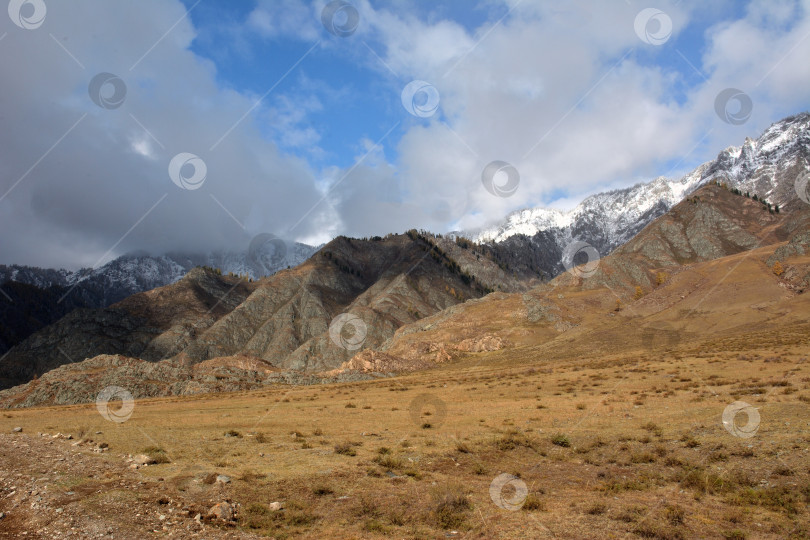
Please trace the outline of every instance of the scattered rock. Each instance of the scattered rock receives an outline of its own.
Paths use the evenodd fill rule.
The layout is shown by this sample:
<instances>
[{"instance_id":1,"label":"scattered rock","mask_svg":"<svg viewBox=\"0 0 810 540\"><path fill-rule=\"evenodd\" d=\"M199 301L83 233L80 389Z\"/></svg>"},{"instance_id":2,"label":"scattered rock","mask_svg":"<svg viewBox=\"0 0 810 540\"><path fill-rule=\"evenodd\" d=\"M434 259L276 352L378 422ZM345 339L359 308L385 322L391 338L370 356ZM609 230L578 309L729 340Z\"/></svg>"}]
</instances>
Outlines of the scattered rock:
<instances>
[{"instance_id":1,"label":"scattered rock","mask_svg":"<svg viewBox=\"0 0 810 540\"><path fill-rule=\"evenodd\" d=\"M274 511L278 511L283 509L284 507L284 503L280 502L273 502L268 505L269 510Z\"/></svg>"},{"instance_id":2,"label":"scattered rock","mask_svg":"<svg viewBox=\"0 0 810 540\"><path fill-rule=\"evenodd\" d=\"M16 427L11 430L15 433L19 433L23 431L23 428L21 427Z\"/></svg>"},{"instance_id":3,"label":"scattered rock","mask_svg":"<svg viewBox=\"0 0 810 540\"><path fill-rule=\"evenodd\" d=\"M158 463L155 459L145 454L139 454L134 457L133 460L136 465L150 465Z\"/></svg>"},{"instance_id":4,"label":"scattered rock","mask_svg":"<svg viewBox=\"0 0 810 540\"><path fill-rule=\"evenodd\" d=\"M232 521L234 518L234 510L232 505L226 502L221 502L214 506L209 510L208 515L221 520L228 521Z\"/></svg>"},{"instance_id":5,"label":"scattered rock","mask_svg":"<svg viewBox=\"0 0 810 540\"><path fill-rule=\"evenodd\" d=\"M93 452L98 453L102 453L110 450L109 449L108 443L101 442L103 443L98 443L94 449L93 448Z\"/></svg>"},{"instance_id":6,"label":"scattered rock","mask_svg":"<svg viewBox=\"0 0 810 540\"><path fill-rule=\"evenodd\" d=\"M227 484L231 482L231 478L229 476L225 475L217 475L216 480L217 483Z\"/></svg>"}]
</instances>

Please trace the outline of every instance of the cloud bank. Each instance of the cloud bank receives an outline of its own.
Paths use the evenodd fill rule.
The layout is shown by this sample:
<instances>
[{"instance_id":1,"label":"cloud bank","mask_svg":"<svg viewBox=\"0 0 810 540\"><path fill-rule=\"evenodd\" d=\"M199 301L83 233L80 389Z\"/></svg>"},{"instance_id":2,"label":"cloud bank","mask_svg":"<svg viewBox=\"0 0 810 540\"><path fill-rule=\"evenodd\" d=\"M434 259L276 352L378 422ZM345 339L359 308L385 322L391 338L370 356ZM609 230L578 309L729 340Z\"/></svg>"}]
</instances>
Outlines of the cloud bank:
<instances>
[{"instance_id":1,"label":"cloud bank","mask_svg":"<svg viewBox=\"0 0 810 540\"><path fill-rule=\"evenodd\" d=\"M737 14L736 3L662 2L656 6L672 25L651 21L640 36L636 18L647 5L577 1L564 4L487 0L470 9L442 11L420 2L352 2L361 20L353 34L341 38L327 33L319 19L326 2L259 1L230 30L237 38L226 46L249 51L255 40L299 44L306 53L289 56L290 77L313 91L308 94L270 90L267 95L248 91L221 77L223 66L193 49L207 25L196 27L181 1L148 0L135 3L81 0L69 4L50 1L42 25L30 30L0 16L0 66L3 76L0 110L0 262L63 267L92 266L134 249L199 251L246 248L252 235L267 232L316 243L338 234L365 236L422 227L438 231L479 227L523 206L569 204L586 194L627 185L662 174L675 175L810 103L810 1L752 2ZM380 97L371 119L374 134L352 142L351 166L329 164L329 130L339 133L342 118L318 130L312 126L313 114L329 118L328 95L342 95L346 83L333 73L306 68L310 59L333 57L353 62L365 76L352 83L374 85ZM496 196L482 184L482 170L499 159L519 171L519 185L509 197ZM742 124L727 123L715 112L717 95L726 88L741 89L754 105ZM412 114L402 105L402 90L414 79L430 84L439 100L434 114ZM205 179L193 190L169 177L169 163L181 152L196 155L205 165ZM175 178L196 179L193 162L175 171ZM411 103L423 108L432 94L419 92ZM117 76L103 84L90 85L100 72ZM28 3L22 17L35 16L33 3ZM506 174L495 174L494 183L507 182Z\"/></svg>"}]
</instances>

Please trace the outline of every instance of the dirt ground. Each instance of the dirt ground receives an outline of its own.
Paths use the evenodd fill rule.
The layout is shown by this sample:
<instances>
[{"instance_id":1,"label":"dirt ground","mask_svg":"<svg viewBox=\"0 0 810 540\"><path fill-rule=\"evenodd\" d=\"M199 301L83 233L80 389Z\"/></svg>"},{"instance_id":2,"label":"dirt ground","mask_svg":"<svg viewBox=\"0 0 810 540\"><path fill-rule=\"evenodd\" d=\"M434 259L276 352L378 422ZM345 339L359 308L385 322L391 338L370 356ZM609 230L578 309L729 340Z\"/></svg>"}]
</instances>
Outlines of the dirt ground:
<instances>
[{"instance_id":1,"label":"dirt ground","mask_svg":"<svg viewBox=\"0 0 810 540\"><path fill-rule=\"evenodd\" d=\"M5 515L0 522L0 538L54 539L59 538L90 539L110 538L139 540L148 537L203 538L220 539L257 537L246 532L222 530L223 525L212 526L203 519L214 504L227 500L227 495L220 486L211 485L208 494L194 497L182 497L173 489L170 497L166 480L145 478L138 471L130 468L126 456L120 456L120 464L88 452L88 445L72 446L78 441L26 433L0 434L0 511Z\"/></svg>"}]
</instances>

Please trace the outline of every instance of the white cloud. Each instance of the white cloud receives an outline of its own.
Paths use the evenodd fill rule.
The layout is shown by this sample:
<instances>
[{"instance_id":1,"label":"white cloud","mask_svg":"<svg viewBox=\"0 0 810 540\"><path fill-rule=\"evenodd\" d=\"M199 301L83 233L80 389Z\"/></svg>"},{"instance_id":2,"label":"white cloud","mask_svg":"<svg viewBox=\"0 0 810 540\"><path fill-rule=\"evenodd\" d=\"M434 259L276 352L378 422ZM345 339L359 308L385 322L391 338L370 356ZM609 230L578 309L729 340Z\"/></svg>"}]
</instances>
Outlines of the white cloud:
<instances>
[{"instance_id":1,"label":"white cloud","mask_svg":"<svg viewBox=\"0 0 810 540\"><path fill-rule=\"evenodd\" d=\"M516 10L499 24L488 23L472 32L448 21L426 22L409 13L397 13L363 3L362 15L383 47L382 59L394 69L402 85L417 77L439 88L443 118L413 124L399 142L397 165L409 203L420 209L420 222L438 228L437 217L451 214L453 224L471 228L502 217L508 210L550 201L564 191L569 199L599 190L603 186L630 185L642 178L666 173L664 163L709 159L728 144L739 144L746 135L755 136L771 122L806 105L810 96L810 65L806 61L810 40L800 41L809 31L807 2L755 2L742 20L719 25L707 32L708 51L703 59L692 58L709 79L687 90L686 99L676 100L673 89L691 69L684 61L676 67L671 59L658 64L655 60L669 55L681 63L673 44L694 17L717 13L697 3L661 2L660 6L674 22L669 51L641 42L632 26L640 7L584 0L564 9L550 3L508 3ZM736 85L752 94L756 112L745 126L726 126L714 113L714 98L721 89ZM505 160L519 169L522 178L518 192L508 200L494 197L481 187L480 172L490 160ZM755 83L773 66L777 66L760 86Z\"/></svg>"},{"instance_id":2,"label":"white cloud","mask_svg":"<svg viewBox=\"0 0 810 540\"><path fill-rule=\"evenodd\" d=\"M6 129L0 131L0 197L20 178L25 177L0 204L3 261L56 266L94 263L164 195L168 194L116 249L117 254L128 249L199 249L246 246L252 233L292 231L293 237L318 243L338 234L370 235L421 227L437 230L480 226L518 208L545 202L561 208L583 195L667 173L663 164L710 159L722 148L757 134L778 117L796 112L810 102L810 1L754 1L739 20L726 20L725 11L736 2L656 2L673 20L674 35L660 48L641 42L633 29L635 16L646 5L582 0L566 3L485 0L479 7L492 15L488 22L473 30L408 0L383 3L355 0L362 21L353 37L327 37L318 17L325 2L259 1L233 42L241 51L257 35L276 40L323 41L316 54L349 55L374 73L374 85L388 90L402 124L338 184L349 168L326 167L317 172L304 160L283 153L290 150L318 163L334 157L312 117L322 115L331 101L354 100L350 87L355 81L319 80L320 73L297 74L296 93L275 93L250 112L259 97L223 87L214 64L189 50L197 33L179 1L144 0L135 5L92 0L49 4L46 22L36 31L24 31L4 19L0 31L0 71L4 74L0 116ZM441 95L441 112L428 119L415 119L398 106L400 90L414 78L432 83ZM168 179L167 163L179 152L194 152L206 162L209 174L202 189L183 192ZM729 86L750 93L755 105L750 121L740 127L724 124L714 113L715 96ZM102 110L87 97L88 80L101 71L115 73L127 83L127 98L119 109ZM522 183L511 198L492 197L482 186L481 171L492 160L505 160L519 169ZM706 30L704 45L677 41L707 16L719 22ZM356 159L363 158L375 143L356 140ZM683 54L707 78L704 82L679 55ZM394 123L386 117L379 122L380 136ZM265 139L269 133L283 150ZM47 153L26 177L26 171Z\"/></svg>"},{"instance_id":3,"label":"white cloud","mask_svg":"<svg viewBox=\"0 0 810 540\"><path fill-rule=\"evenodd\" d=\"M49 2L46 23L37 31L25 31L6 23L1 30L9 33L0 43L0 71L5 75L0 115L8 129L0 130L0 198L22 178L0 203L0 228L3 232L3 263L23 263L54 266L92 265L118 242L113 254L143 248L158 251L183 249L244 248L256 232L281 232L319 198L310 166L299 159L284 155L262 137L254 115L246 115L258 98L220 89L213 64L188 50L195 32L181 2L146 0L133 4L86 0L68 4ZM172 183L168 174L169 160L181 151L200 155L209 170L203 188L185 192ZM88 96L89 79L101 71L113 73L126 82L127 96L121 108L106 110L95 105ZM315 232L314 223L305 220L297 230L302 237ZM254 216L247 231L236 223L246 216ZM142 220L124 239L126 231Z\"/></svg>"}]
</instances>

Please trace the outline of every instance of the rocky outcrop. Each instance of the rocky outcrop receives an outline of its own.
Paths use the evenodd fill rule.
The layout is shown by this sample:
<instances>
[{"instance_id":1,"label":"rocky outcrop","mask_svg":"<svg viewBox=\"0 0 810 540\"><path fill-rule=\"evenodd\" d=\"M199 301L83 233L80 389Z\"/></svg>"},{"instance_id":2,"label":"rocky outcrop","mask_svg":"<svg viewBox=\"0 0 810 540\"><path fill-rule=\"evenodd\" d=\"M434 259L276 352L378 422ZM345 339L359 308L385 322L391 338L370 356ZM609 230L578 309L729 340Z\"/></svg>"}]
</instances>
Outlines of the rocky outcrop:
<instances>
[{"instance_id":1,"label":"rocky outcrop","mask_svg":"<svg viewBox=\"0 0 810 540\"><path fill-rule=\"evenodd\" d=\"M210 393L244 391L277 384L294 385L321 384L327 382L350 382L372 378L357 371L319 375L309 375L297 372L282 372L265 370L243 369L230 365L227 359L221 363L214 361L193 366L184 365L172 360L152 362L116 355L103 355L78 363L68 364L52 370L35 380L16 387L0 391L0 408L13 408L43 405L62 405L95 402L103 389L114 386L123 388L135 399L175 396L189 396Z\"/></svg>"}]
</instances>

